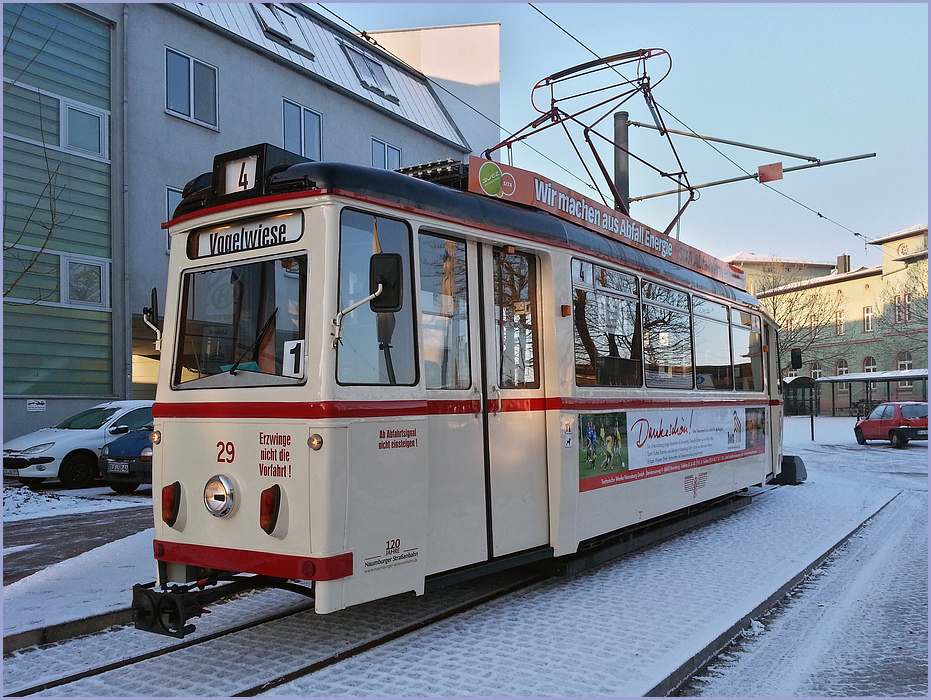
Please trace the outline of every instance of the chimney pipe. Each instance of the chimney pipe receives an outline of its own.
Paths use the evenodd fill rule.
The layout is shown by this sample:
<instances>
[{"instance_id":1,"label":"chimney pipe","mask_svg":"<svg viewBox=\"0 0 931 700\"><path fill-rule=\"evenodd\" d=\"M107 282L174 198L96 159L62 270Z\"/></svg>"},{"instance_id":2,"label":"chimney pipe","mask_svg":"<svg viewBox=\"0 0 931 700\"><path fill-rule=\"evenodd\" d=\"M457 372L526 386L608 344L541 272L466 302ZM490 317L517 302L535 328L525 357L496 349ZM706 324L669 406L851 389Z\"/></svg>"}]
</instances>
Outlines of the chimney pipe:
<instances>
[{"instance_id":1,"label":"chimney pipe","mask_svg":"<svg viewBox=\"0 0 931 700\"><path fill-rule=\"evenodd\" d=\"M841 274L846 273L850 271L850 256L847 254L845 254L837 257L837 261L836 270L837 274Z\"/></svg>"},{"instance_id":2,"label":"chimney pipe","mask_svg":"<svg viewBox=\"0 0 931 700\"><path fill-rule=\"evenodd\" d=\"M629 212L629 154L628 124L629 114L625 111L621 111L614 114L614 142L620 148L615 148L615 161L614 174L615 186L623 201L615 203L615 209L624 212Z\"/></svg>"}]
</instances>

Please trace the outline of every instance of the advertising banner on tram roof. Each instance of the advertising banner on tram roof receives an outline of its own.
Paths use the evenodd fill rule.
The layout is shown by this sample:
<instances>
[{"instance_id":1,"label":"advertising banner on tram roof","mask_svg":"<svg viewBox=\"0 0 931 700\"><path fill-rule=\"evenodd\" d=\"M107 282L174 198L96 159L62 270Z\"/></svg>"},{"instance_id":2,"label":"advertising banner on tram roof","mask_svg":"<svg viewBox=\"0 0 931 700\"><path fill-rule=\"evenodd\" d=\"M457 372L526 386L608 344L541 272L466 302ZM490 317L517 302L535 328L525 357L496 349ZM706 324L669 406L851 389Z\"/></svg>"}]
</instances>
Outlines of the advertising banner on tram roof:
<instances>
[{"instance_id":1,"label":"advertising banner on tram roof","mask_svg":"<svg viewBox=\"0 0 931 700\"><path fill-rule=\"evenodd\" d=\"M492 161L470 156L469 163L469 191L538 208L565 220L649 253L663 258L740 289L747 288L743 272L712 256L652 229L615 210L535 173Z\"/></svg>"}]
</instances>

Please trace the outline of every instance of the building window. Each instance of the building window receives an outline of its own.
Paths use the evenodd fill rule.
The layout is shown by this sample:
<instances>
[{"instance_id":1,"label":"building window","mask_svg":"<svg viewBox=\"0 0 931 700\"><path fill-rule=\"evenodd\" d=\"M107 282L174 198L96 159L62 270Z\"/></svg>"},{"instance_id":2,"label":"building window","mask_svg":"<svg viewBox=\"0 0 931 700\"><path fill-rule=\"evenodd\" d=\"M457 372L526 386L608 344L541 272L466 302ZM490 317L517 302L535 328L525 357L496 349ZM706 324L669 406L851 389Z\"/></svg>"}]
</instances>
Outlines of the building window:
<instances>
[{"instance_id":1,"label":"building window","mask_svg":"<svg viewBox=\"0 0 931 700\"><path fill-rule=\"evenodd\" d=\"M374 138L372 138L372 166L378 168L391 170L395 170L401 167L401 149Z\"/></svg>"},{"instance_id":2,"label":"building window","mask_svg":"<svg viewBox=\"0 0 931 700\"><path fill-rule=\"evenodd\" d=\"M810 375L812 379L820 379L823 375L823 369L819 363L812 363L810 370Z\"/></svg>"},{"instance_id":3,"label":"building window","mask_svg":"<svg viewBox=\"0 0 931 700\"><path fill-rule=\"evenodd\" d=\"M863 307L863 332L874 332L874 311L872 306Z\"/></svg>"},{"instance_id":4,"label":"building window","mask_svg":"<svg viewBox=\"0 0 931 700\"><path fill-rule=\"evenodd\" d=\"M106 113L68 104L63 104L65 115L63 122L65 126L64 147L70 149L75 149L106 158L107 126L107 117Z\"/></svg>"},{"instance_id":5,"label":"building window","mask_svg":"<svg viewBox=\"0 0 931 700\"><path fill-rule=\"evenodd\" d=\"M22 121L11 117L4 119L4 135L25 142L100 160L109 160L109 124L110 112L105 110L30 86L4 79L4 108L10 110L9 114L22 113L31 115Z\"/></svg>"},{"instance_id":6,"label":"building window","mask_svg":"<svg viewBox=\"0 0 931 700\"><path fill-rule=\"evenodd\" d=\"M322 116L318 113L291 101L283 100L283 145L284 149L301 155L316 161L322 160Z\"/></svg>"},{"instance_id":7,"label":"building window","mask_svg":"<svg viewBox=\"0 0 931 700\"><path fill-rule=\"evenodd\" d=\"M843 310L837 310L835 313L835 336L841 336L845 334L845 315Z\"/></svg>"},{"instance_id":8,"label":"building window","mask_svg":"<svg viewBox=\"0 0 931 700\"><path fill-rule=\"evenodd\" d=\"M310 59L314 59L314 54L310 42L301 22L293 11L281 4L275 3L255 3L251 5L261 27L266 36L273 41Z\"/></svg>"},{"instance_id":9,"label":"building window","mask_svg":"<svg viewBox=\"0 0 931 700\"><path fill-rule=\"evenodd\" d=\"M898 355L897 362L897 367L899 371L903 371L912 370L914 367L911 353L907 351L903 351ZM898 386L901 389L911 390L913 385L912 381L905 380L899 382Z\"/></svg>"},{"instance_id":10,"label":"building window","mask_svg":"<svg viewBox=\"0 0 931 700\"><path fill-rule=\"evenodd\" d=\"M175 210L182 200L182 190L174 187L170 186L166 188L166 221L170 221L173 217ZM171 243L171 237L169 232L166 228L165 232L166 238L166 254L170 253Z\"/></svg>"},{"instance_id":11,"label":"building window","mask_svg":"<svg viewBox=\"0 0 931 700\"><path fill-rule=\"evenodd\" d=\"M170 49L166 49L166 109L174 114L183 116L198 123L216 128L218 124L217 89L217 68Z\"/></svg>"},{"instance_id":12,"label":"building window","mask_svg":"<svg viewBox=\"0 0 931 700\"><path fill-rule=\"evenodd\" d=\"M382 63L354 47L347 44L342 44L355 72L363 87L395 103L399 102Z\"/></svg>"},{"instance_id":13,"label":"building window","mask_svg":"<svg viewBox=\"0 0 931 700\"><path fill-rule=\"evenodd\" d=\"M911 309L912 295L909 293L900 295L896 295L894 299L894 317L896 323L909 323L911 320Z\"/></svg>"},{"instance_id":14,"label":"building window","mask_svg":"<svg viewBox=\"0 0 931 700\"><path fill-rule=\"evenodd\" d=\"M844 359L839 359L836 364L836 375L841 376L849 373L849 367L848 362ZM841 392L848 392L850 388L850 384L846 382L838 383L838 390Z\"/></svg>"},{"instance_id":15,"label":"building window","mask_svg":"<svg viewBox=\"0 0 931 700\"><path fill-rule=\"evenodd\" d=\"M108 272L108 267L106 263L98 261L61 255L61 275L62 303L79 306L108 307L107 291L109 287Z\"/></svg>"},{"instance_id":16,"label":"building window","mask_svg":"<svg viewBox=\"0 0 931 700\"><path fill-rule=\"evenodd\" d=\"M868 356L864 358L863 365L863 371L869 373L878 372L878 365L875 357ZM874 389L874 382L867 382L865 385L865 389L867 392L867 396Z\"/></svg>"}]
</instances>

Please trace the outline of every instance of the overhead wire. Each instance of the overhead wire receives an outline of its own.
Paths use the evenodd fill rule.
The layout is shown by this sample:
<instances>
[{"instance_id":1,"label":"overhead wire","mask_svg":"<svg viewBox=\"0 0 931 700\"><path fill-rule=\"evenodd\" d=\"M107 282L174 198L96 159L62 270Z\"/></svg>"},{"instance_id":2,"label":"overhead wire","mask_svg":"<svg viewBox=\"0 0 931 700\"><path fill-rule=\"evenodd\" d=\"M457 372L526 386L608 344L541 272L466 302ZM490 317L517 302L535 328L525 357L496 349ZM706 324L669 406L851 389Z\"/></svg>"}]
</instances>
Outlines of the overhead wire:
<instances>
[{"instance_id":1,"label":"overhead wire","mask_svg":"<svg viewBox=\"0 0 931 700\"><path fill-rule=\"evenodd\" d=\"M823 219L868 242L873 240L862 234L853 230L770 185L766 183L760 183L772 191L784 197L790 201ZM680 124L746 175L751 176L753 175L720 150L712 143L698 134L668 109L658 103L654 98L654 104ZM528 3L528 5L596 58L602 58L601 56L532 3ZM616 68L613 69L618 72Z\"/></svg>"},{"instance_id":2,"label":"overhead wire","mask_svg":"<svg viewBox=\"0 0 931 700\"><path fill-rule=\"evenodd\" d=\"M408 63L383 46L366 32L360 29L321 3L316 4L321 8L365 39L396 60L409 67ZM513 135L512 132L484 113L428 76L424 75L425 79L434 87L444 92L489 122L508 135ZM551 164L586 186L597 191L597 188L531 145L524 143L528 148Z\"/></svg>"},{"instance_id":3,"label":"overhead wire","mask_svg":"<svg viewBox=\"0 0 931 700\"><path fill-rule=\"evenodd\" d=\"M873 240L827 216L795 198L777 189L768 183L761 183L770 190L819 217L868 242ZM681 125L746 175L753 175L709 141L698 134L682 120L654 99L653 103L661 110L677 121ZM405 61L380 44L363 30L361 30L322 3L317 3L318 6L383 51L405 65L409 65ZM509 130L428 76L424 76L432 86L442 91L504 132L510 134ZM528 3L529 6L571 39L596 58L604 58L549 16L533 3ZM593 190L599 191L594 183L585 181L562 165L526 142L521 142L532 151L579 182ZM629 80L613 66L612 70L624 79Z\"/></svg>"}]
</instances>

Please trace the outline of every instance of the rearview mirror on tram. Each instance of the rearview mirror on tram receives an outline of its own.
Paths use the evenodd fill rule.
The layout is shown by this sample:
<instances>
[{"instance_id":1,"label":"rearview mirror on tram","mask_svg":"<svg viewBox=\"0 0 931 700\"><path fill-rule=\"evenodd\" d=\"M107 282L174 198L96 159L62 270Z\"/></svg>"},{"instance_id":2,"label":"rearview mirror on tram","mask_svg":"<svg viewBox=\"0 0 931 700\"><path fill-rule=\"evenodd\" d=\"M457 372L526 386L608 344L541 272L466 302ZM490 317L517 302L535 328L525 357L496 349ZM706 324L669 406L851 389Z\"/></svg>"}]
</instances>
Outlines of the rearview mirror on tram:
<instances>
[{"instance_id":1,"label":"rearview mirror on tram","mask_svg":"<svg viewBox=\"0 0 931 700\"><path fill-rule=\"evenodd\" d=\"M143 321L156 333L155 350L160 352L161 338L161 331L158 326L159 314L157 288L151 289L151 307L143 307Z\"/></svg>"},{"instance_id":2,"label":"rearview mirror on tram","mask_svg":"<svg viewBox=\"0 0 931 700\"><path fill-rule=\"evenodd\" d=\"M391 313L400 311L402 306L402 267L403 263L401 255L396 253L375 253L370 260L370 282L369 286L370 294L376 294L370 301L370 309L377 313ZM377 292L381 284L381 293Z\"/></svg>"}]
</instances>

